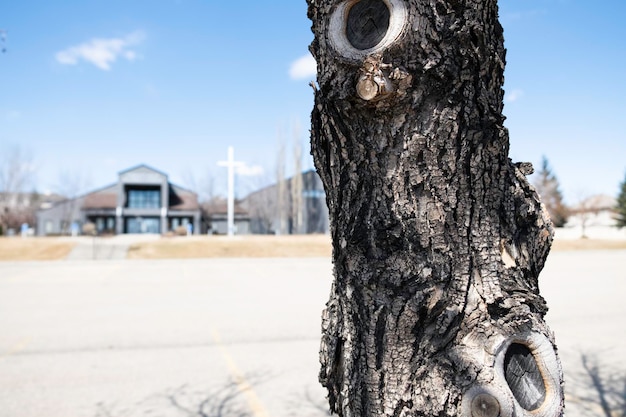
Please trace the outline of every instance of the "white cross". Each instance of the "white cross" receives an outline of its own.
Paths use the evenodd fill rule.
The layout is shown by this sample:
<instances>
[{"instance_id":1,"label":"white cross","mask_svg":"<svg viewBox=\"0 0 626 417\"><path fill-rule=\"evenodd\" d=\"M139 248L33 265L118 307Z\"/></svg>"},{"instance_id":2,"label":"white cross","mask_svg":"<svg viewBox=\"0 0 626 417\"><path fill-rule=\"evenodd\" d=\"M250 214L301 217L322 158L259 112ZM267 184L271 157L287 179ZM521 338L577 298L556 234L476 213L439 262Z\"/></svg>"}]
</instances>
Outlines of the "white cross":
<instances>
[{"instance_id":1,"label":"white cross","mask_svg":"<svg viewBox=\"0 0 626 417\"><path fill-rule=\"evenodd\" d=\"M235 228L234 223L234 183L235 169L236 167L244 165L242 162L236 162L234 159L234 149L231 145L228 149L228 161L219 161L217 165L229 168L228 169L228 196L227 200L228 210L228 221L227 225L228 229L228 236L233 236Z\"/></svg>"}]
</instances>

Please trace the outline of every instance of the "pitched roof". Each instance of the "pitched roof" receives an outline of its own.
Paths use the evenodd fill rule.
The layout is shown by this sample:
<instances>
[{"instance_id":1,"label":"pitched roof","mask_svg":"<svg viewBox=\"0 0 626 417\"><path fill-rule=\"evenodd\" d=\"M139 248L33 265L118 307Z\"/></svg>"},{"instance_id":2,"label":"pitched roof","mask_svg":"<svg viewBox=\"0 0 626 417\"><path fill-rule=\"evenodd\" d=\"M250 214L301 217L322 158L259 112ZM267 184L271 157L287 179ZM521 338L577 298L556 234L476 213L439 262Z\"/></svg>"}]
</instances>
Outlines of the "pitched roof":
<instances>
[{"instance_id":1,"label":"pitched roof","mask_svg":"<svg viewBox=\"0 0 626 417\"><path fill-rule=\"evenodd\" d=\"M117 173L120 175L133 171L142 169L146 169L154 172L166 177L168 177L169 176L165 173L145 164L139 164L139 165L123 170Z\"/></svg>"},{"instance_id":2,"label":"pitched roof","mask_svg":"<svg viewBox=\"0 0 626 417\"><path fill-rule=\"evenodd\" d=\"M228 205L226 199L217 199L211 202L206 202L202 204L202 207L205 212L210 215L214 215L227 214L228 210L227 211ZM248 211L244 208L239 205L238 202L235 202L234 209L234 214L239 215L248 215Z\"/></svg>"},{"instance_id":3,"label":"pitched roof","mask_svg":"<svg viewBox=\"0 0 626 417\"><path fill-rule=\"evenodd\" d=\"M83 206L84 209L112 209L116 208L117 204L117 184L112 184L96 190L84 195Z\"/></svg>"},{"instance_id":4,"label":"pitched roof","mask_svg":"<svg viewBox=\"0 0 626 417\"><path fill-rule=\"evenodd\" d=\"M86 195L84 200L83 207L85 209L99 209L108 208L115 209L117 206L117 193L102 193L97 192Z\"/></svg>"},{"instance_id":5,"label":"pitched roof","mask_svg":"<svg viewBox=\"0 0 626 417\"><path fill-rule=\"evenodd\" d=\"M197 194L193 192L172 184L170 182L170 188L169 209L176 210L198 210L199 206Z\"/></svg>"}]
</instances>

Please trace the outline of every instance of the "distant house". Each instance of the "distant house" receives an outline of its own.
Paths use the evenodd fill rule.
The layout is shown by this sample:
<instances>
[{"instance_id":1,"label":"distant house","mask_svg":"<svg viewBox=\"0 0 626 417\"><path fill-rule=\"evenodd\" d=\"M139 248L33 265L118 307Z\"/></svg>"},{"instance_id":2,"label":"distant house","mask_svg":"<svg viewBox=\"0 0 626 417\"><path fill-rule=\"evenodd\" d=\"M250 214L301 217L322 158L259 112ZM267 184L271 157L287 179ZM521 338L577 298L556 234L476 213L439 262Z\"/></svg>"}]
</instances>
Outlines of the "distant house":
<instances>
[{"instance_id":1,"label":"distant house","mask_svg":"<svg viewBox=\"0 0 626 417\"><path fill-rule=\"evenodd\" d=\"M55 203L48 208L37 211L37 235L65 234L78 230L86 223L93 223L98 233L122 234L129 233L157 233L164 234L181 226L191 225L193 233L198 234L201 228L201 212L196 193L169 182L166 174L146 165L140 165L118 173L118 182L79 197Z\"/></svg>"},{"instance_id":2,"label":"distant house","mask_svg":"<svg viewBox=\"0 0 626 417\"><path fill-rule=\"evenodd\" d=\"M250 194L240 204L250 214L250 229L252 233L261 234L298 234L329 233L329 219L324 190L322 182L315 170L310 170L285 180L282 184L278 183L268 186Z\"/></svg>"},{"instance_id":3,"label":"distant house","mask_svg":"<svg viewBox=\"0 0 626 417\"><path fill-rule=\"evenodd\" d=\"M29 193L18 192L16 193L0 192L0 235L15 234L26 224L29 228L29 232L35 228L36 219L35 214L38 209L47 208L60 201L65 198L57 194L53 194L49 193L43 194L34 191Z\"/></svg>"},{"instance_id":4,"label":"distant house","mask_svg":"<svg viewBox=\"0 0 626 417\"><path fill-rule=\"evenodd\" d=\"M606 195L599 194L587 198L571 208L571 215L565 227L615 227L616 223L615 214L615 210L617 206L617 200L613 197Z\"/></svg>"},{"instance_id":5,"label":"distant house","mask_svg":"<svg viewBox=\"0 0 626 417\"><path fill-rule=\"evenodd\" d=\"M575 238L585 237L601 239L626 238L626 230L621 230L617 229L616 212L617 200L613 197L606 195L595 195L581 201L576 205L570 208L570 216L567 222L563 228L557 231L557 236Z\"/></svg>"}]
</instances>

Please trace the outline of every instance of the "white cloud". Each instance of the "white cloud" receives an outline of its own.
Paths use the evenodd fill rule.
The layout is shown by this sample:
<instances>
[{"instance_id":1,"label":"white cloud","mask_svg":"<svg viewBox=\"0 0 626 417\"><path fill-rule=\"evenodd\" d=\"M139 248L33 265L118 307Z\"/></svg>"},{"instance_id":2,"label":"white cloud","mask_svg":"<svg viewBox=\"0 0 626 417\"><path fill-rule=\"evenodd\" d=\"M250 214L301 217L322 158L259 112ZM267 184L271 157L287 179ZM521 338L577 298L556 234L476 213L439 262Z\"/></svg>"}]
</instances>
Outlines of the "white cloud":
<instances>
[{"instance_id":1,"label":"white cloud","mask_svg":"<svg viewBox=\"0 0 626 417\"><path fill-rule=\"evenodd\" d=\"M316 76L317 72L317 66L315 60L311 54L306 55L301 57L296 60L290 65L289 74L290 78L297 80L310 78Z\"/></svg>"},{"instance_id":2,"label":"white cloud","mask_svg":"<svg viewBox=\"0 0 626 417\"><path fill-rule=\"evenodd\" d=\"M520 89L515 89L505 96L505 102L512 103L517 101L523 97L524 95L524 91Z\"/></svg>"},{"instance_id":3,"label":"white cloud","mask_svg":"<svg viewBox=\"0 0 626 417\"><path fill-rule=\"evenodd\" d=\"M55 57L58 62L65 65L76 65L82 60L90 63L103 70L107 71L111 69L111 65L120 57L133 62L137 57L137 53L129 48L143 42L145 35L142 31L136 31L126 36L121 38L110 38L106 39L100 38L95 38L79 45L73 46L56 53Z\"/></svg>"},{"instance_id":4,"label":"white cloud","mask_svg":"<svg viewBox=\"0 0 626 417\"><path fill-rule=\"evenodd\" d=\"M123 55L124 57L125 58L130 61L134 61L137 57L137 54L133 51L125 51Z\"/></svg>"},{"instance_id":5,"label":"white cloud","mask_svg":"<svg viewBox=\"0 0 626 417\"><path fill-rule=\"evenodd\" d=\"M244 163L239 165L236 168L236 172L238 175L250 177L255 176L260 176L264 174L264 170L263 167L258 165L250 166Z\"/></svg>"}]
</instances>

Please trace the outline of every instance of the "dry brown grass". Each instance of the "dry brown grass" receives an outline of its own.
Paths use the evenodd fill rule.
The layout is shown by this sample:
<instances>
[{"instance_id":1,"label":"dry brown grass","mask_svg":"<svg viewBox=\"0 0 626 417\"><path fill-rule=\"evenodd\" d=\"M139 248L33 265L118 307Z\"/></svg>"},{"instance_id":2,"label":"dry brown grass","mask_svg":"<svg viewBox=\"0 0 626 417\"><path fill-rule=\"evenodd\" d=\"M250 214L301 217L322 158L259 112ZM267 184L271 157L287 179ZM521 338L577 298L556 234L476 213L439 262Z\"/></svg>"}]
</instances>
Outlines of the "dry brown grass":
<instances>
[{"instance_id":1,"label":"dry brown grass","mask_svg":"<svg viewBox=\"0 0 626 417\"><path fill-rule=\"evenodd\" d=\"M332 253L330 237L325 235L265 236L253 235L230 238L223 236L202 236L162 238L157 240L138 243L131 245L128 255L128 259L161 259L172 258L177 259L200 258L269 257L330 257ZM76 244L76 242L57 238L0 238L0 261L23 261L60 260L65 258ZM560 239L553 242L553 251L578 250L626 250L626 240L577 239L573 240Z\"/></svg>"},{"instance_id":2,"label":"dry brown grass","mask_svg":"<svg viewBox=\"0 0 626 417\"><path fill-rule=\"evenodd\" d=\"M556 251L567 250L615 250L626 249L626 240L612 240L590 239L584 239L558 239L553 242L552 249Z\"/></svg>"},{"instance_id":3,"label":"dry brown grass","mask_svg":"<svg viewBox=\"0 0 626 417\"><path fill-rule=\"evenodd\" d=\"M330 238L326 235L261 236L256 235L229 238L224 236L202 236L163 238L156 241L139 243L131 245L128 255L128 259L197 258L264 257L330 257L332 252Z\"/></svg>"},{"instance_id":4,"label":"dry brown grass","mask_svg":"<svg viewBox=\"0 0 626 417\"><path fill-rule=\"evenodd\" d=\"M173 258L177 259L194 258L263 257L330 257L332 253L330 237L326 235L265 236L252 235L230 238L223 236L204 236L164 238L154 241L138 243L131 246L128 255L128 259L154 259ZM555 240L552 249L556 251L575 250L626 249L626 241L583 239L577 240Z\"/></svg>"},{"instance_id":5,"label":"dry brown grass","mask_svg":"<svg viewBox=\"0 0 626 417\"><path fill-rule=\"evenodd\" d=\"M59 260L65 258L75 245L75 243L53 238L31 238L23 239L19 237L8 238L4 237L0 237L0 261L30 261Z\"/></svg>"}]
</instances>

